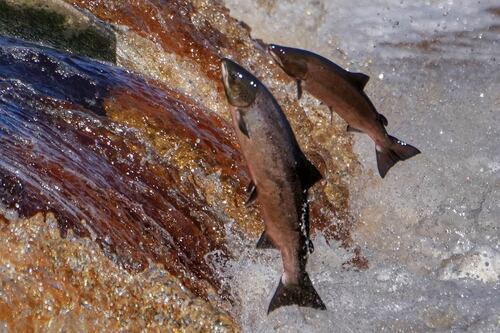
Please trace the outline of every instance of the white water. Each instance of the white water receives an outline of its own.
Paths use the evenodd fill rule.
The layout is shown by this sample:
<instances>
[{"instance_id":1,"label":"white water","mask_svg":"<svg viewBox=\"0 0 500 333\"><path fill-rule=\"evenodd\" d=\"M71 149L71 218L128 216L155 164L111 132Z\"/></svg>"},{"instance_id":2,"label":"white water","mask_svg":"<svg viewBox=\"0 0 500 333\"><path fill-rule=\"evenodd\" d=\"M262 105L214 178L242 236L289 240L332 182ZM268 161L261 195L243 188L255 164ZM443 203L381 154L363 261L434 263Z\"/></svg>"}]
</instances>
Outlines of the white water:
<instances>
[{"instance_id":1,"label":"white water","mask_svg":"<svg viewBox=\"0 0 500 333\"><path fill-rule=\"evenodd\" d=\"M368 270L359 272L342 269L341 264L351 256L334 243L328 246L319 235L315 241L316 250L310 258L308 269L314 284L329 309L325 312L295 307L281 308L266 317L265 311L280 276L281 264L277 251L257 252L250 241L240 259L233 263L232 289L236 290L243 303L242 323L245 331L314 332L500 332L500 17L487 9L500 6L497 0L480 1L320 0L224 0L232 15L252 26L252 36L270 42L313 50L352 70L365 72L372 77L366 89L377 109L389 119L388 132L420 149L422 154L395 166L382 181L377 173L373 143L364 135L356 134L355 149L359 156L362 173L352 180L351 211L358 221L353 235L371 264Z\"/></svg>"}]
</instances>

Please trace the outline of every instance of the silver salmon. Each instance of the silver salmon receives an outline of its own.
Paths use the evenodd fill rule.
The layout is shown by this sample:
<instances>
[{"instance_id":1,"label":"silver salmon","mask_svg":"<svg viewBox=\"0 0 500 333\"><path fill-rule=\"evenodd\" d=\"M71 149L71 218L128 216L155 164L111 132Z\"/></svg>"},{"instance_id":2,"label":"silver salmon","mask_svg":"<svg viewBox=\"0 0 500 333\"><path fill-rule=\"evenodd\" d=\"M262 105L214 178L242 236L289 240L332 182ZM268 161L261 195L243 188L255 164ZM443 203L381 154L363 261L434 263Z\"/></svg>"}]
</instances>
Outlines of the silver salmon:
<instances>
[{"instance_id":1,"label":"silver salmon","mask_svg":"<svg viewBox=\"0 0 500 333\"><path fill-rule=\"evenodd\" d=\"M380 175L383 179L390 168L399 161L408 159L420 153L418 149L388 134L385 128L388 122L386 118L378 112L363 90L369 79L367 75L360 73L354 73L345 70L331 61L317 54L305 50L270 44L268 49L271 55L282 69L297 81L297 91L299 100L302 93L302 88L306 90L328 106L331 110L339 114L348 124L347 131L362 132L368 135L375 143L378 169Z\"/></svg>"},{"instance_id":2,"label":"silver salmon","mask_svg":"<svg viewBox=\"0 0 500 333\"><path fill-rule=\"evenodd\" d=\"M307 190L315 183L321 179L321 174L308 160L300 149L287 118L272 95L260 81L239 65L228 59L223 59L221 63L224 88L231 110L233 125L249 170L252 182L248 189L259 202L265 226L265 230L259 241L258 247L263 247L262 242L279 249L282 257L283 271L278 287L268 307L268 313L279 307L293 304L320 309L327 309L314 288L306 271L306 266L309 249Z\"/></svg>"}]
</instances>

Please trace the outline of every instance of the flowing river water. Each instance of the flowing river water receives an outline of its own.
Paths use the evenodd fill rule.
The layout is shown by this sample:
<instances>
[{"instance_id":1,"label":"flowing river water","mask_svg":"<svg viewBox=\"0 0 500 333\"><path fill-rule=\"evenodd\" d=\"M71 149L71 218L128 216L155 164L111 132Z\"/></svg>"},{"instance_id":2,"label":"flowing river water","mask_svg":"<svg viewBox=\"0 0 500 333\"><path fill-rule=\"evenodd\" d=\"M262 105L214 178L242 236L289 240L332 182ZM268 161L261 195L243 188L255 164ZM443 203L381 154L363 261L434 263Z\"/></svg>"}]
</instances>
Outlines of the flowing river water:
<instances>
[{"instance_id":1,"label":"flowing river water","mask_svg":"<svg viewBox=\"0 0 500 333\"><path fill-rule=\"evenodd\" d=\"M225 331L404 332L451 331L494 332L500 329L499 139L500 135L499 10L492 1L362 1L200 1L0 0L0 235L0 329L7 332L30 331ZM287 115L303 150L326 178L311 190L311 220L316 250L308 263L311 277L329 310L321 312L295 307L282 308L266 316L267 305L280 275L280 257L273 251L256 251L254 245L263 226L258 208L246 209L243 204L249 177L229 121L229 114L220 79L219 57L231 57L255 73L270 88ZM383 181L376 174L373 145L367 137L345 133L345 124L307 93L297 102L294 82L284 75L265 51L265 43L272 42L312 49L353 70L365 72L372 77L366 88L376 107L389 119L389 132L423 150L420 156L397 165Z\"/></svg>"}]
</instances>

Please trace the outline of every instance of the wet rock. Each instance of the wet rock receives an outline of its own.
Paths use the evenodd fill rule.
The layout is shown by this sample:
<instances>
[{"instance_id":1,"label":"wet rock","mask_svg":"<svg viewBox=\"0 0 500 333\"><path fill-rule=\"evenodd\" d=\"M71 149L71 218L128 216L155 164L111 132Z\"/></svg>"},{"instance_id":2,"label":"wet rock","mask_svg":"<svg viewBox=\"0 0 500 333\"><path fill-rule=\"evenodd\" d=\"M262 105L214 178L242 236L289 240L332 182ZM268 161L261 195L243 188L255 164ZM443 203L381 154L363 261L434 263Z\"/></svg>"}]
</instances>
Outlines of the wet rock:
<instances>
[{"instance_id":1,"label":"wet rock","mask_svg":"<svg viewBox=\"0 0 500 333\"><path fill-rule=\"evenodd\" d=\"M439 275L441 280L473 279L488 283L494 283L498 281L500 276L500 253L497 251L487 246L482 246L464 254L452 256L452 257L443 261L441 271Z\"/></svg>"},{"instance_id":2,"label":"wet rock","mask_svg":"<svg viewBox=\"0 0 500 333\"><path fill-rule=\"evenodd\" d=\"M113 62L116 62L116 41L114 33L111 29L94 18L71 6L59 0L0 0L0 34L42 43L80 55Z\"/></svg>"},{"instance_id":3,"label":"wet rock","mask_svg":"<svg viewBox=\"0 0 500 333\"><path fill-rule=\"evenodd\" d=\"M0 330L8 332L43 331L137 331L141 330L156 331L162 330L175 331L234 332L238 330L229 317L187 291L177 279L162 268L152 263L142 272L138 274L128 272L107 257L94 241L88 238L81 238L70 235L65 239L60 237L58 222L52 214L44 215L38 214L29 219L16 221L7 225L0 224L0 235L2 239L0 250Z\"/></svg>"}]
</instances>

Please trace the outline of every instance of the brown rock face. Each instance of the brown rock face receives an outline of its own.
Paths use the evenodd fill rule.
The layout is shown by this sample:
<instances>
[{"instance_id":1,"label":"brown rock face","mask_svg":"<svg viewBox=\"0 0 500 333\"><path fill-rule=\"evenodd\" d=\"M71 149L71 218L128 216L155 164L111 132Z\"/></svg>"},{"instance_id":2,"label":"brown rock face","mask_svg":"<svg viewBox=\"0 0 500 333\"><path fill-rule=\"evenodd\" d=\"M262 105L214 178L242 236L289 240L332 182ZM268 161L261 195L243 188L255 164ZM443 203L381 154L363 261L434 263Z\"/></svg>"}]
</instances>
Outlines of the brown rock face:
<instances>
[{"instance_id":1,"label":"brown rock face","mask_svg":"<svg viewBox=\"0 0 500 333\"><path fill-rule=\"evenodd\" d=\"M222 220L198 192L191 170L202 168L204 172L212 172L216 169L238 189L238 178L246 179L238 152L226 135L227 125L219 117L165 87L160 88L121 71L96 63L67 61L63 55L53 51L29 48L25 57L35 57L46 67L39 73L39 67L26 66L6 51L12 46L6 40L3 44L3 60L9 63L9 79L2 80L1 137L0 153L3 163L0 169L1 201L7 208L16 210L21 217L29 217L40 211L53 211L58 220L63 234L70 228L79 236L91 236L128 269L142 270L149 260L162 263L198 295L205 295L209 286L219 289L219 283L203 257L211 251L220 250L226 253ZM22 85L15 83L15 79L23 80ZM50 87L47 94L42 89Z\"/></svg>"}]
</instances>

